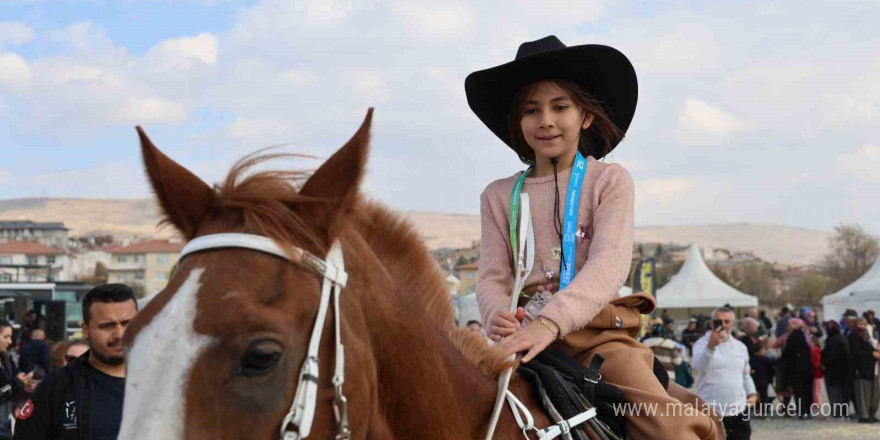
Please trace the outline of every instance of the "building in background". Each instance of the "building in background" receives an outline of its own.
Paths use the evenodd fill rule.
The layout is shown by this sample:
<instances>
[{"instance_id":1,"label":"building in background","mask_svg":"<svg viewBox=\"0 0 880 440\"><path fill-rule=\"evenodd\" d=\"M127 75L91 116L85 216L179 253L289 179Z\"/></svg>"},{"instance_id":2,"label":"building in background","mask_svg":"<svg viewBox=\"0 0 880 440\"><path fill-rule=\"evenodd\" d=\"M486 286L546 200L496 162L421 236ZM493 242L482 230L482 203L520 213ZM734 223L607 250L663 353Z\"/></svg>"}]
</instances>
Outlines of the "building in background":
<instances>
[{"instance_id":1,"label":"building in background","mask_svg":"<svg viewBox=\"0 0 880 440\"><path fill-rule=\"evenodd\" d=\"M167 240L151 240L131 245L107 249L110 255L110 262L108 268L108 283L122 283L130 286L141 296L152 296L164 288L168 281L171 271L179 258L180 253L184 246L184 242Z\"/></svg>"},{"instance_id":2,"label":"building in background","mask_svg":"<svg viewBox=\"0 0 880 440\"><path fill-rule=\"evenodd\" d=\"M0 220L0 242L29 241L36 242L48 246L63 249L68 245L68 230L63 223L57 222L53 222L41 223L28 220Z\"/></svg>"},{"instance_id":3,"label":"building in background","mask_svg":"<svg viewBox=\"0 0 880 440\"><path fill-rule=\"evenodd\" d=\"M11 283L67 281L63 273L68 258L63 251L32 241L9 241L0 244L0 283Z\"/></svg>"},{"instance_id":4,"label":"building in background","mask_svg":"<svg viewBox=\"0 0 880 440\"><path fill-rule=\"evenodd\" d=\"M98 275L98 269L101 268L101 271L106 271L110 264L110 253L105 249L92 249L88 250L82 250L68 253L68 264L62 271L62 280L82 280L89 279Z\"/></svg>"},{"instance_id":5,"label":"building in background","mask_svg":"<svg viewBox=\"0 0 880 440\"><path fill-rule=\"evenodd\" d=\"M458 293L463 296L475 293L477 282L477 274L479 266L478 260L470 263L458 265L455 269L455 276L459 279Z\"/></svg>"}]
</instances>

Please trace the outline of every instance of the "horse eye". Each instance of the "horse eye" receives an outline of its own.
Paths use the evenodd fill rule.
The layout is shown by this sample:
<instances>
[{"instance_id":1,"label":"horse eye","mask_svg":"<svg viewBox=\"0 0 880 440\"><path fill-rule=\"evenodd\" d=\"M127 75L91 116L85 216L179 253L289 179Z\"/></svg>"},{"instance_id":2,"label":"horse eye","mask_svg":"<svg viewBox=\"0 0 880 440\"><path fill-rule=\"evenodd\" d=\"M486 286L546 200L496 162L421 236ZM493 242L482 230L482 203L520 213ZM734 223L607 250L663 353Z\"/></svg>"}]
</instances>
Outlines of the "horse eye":
<instances>
[{"instance_id":1,"label":"horse eye","mask_svg":"<svg viewBox=\"0 0 880 440\"><path fill-rule=\"evenodd\" d=\"M248 377L252 377L265 375L272 371L277 364L282 354L280 344L273 341L260 341L250 346L241 358L235 372L236 375Z\"/></svg>"}]
</instances>

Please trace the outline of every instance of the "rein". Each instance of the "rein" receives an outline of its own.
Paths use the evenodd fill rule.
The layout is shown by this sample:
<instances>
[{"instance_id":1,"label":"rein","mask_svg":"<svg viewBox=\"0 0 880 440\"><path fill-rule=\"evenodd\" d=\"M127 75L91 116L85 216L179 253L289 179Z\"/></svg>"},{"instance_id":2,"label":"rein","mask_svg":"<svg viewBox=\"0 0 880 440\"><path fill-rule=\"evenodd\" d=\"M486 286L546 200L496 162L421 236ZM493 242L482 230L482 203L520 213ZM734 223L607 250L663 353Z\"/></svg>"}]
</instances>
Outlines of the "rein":
<instances>
[{"instance_id":1,"label":"rein","mask_svg":"<svg viewBox=\"0 0 880 440\"><path fill-rule=\"evenodd\" d=\"M516 277L510 299L509 310L512 313L516 311L517 302L521 291L533 267L535 242L531 219L529 199L528 194L520 194L518 200L511 199L512 206L516 205L518 212L518 228L521 233L517 236L516 232L517 226L514 226L514 217L510 217L512 235L511 239L515 251ZM492 415L485 439L492 440L505 399L508 395L509 382L513 371L513 366L504 371L499 378L498 391ZM515 355L511 355L511 360L515 359ZM515 407L511 401L511 410ZM523 209L518 209L521 203ZM519 415L514 409L514 415ZM523 429L524 435L527 430Z\"/></svg>"},{"instance_id":2,"label":"rein","mask_svg":"<svg viewBox=\"0 0 880 440\"><path fill-rule=\"evenodd\" d=\"M315 413L319 380L319 363L318 351L332 293L334 314L336 354L334 375L332 381L334 388L334 400L333 409L337 430L336 440L348 440L351 436L348 421L347 400L343 393L344 375L344 347L341 341L339 297L347 282L342 251L338 240L334 242L325 261L302 249L290 246L283 248L270 238L258 235L238 233L220 233L199 237L189 241L181 252L180 259L193 253L219 249L235 248L251 250L275 256L294 263L302 264L323 278L321 298L315 322L313 327L306 357L301 368L295 397L288 412L282 422L279 434L281 440L304 440L310 433Z\"/></svg>"}]
</instances>

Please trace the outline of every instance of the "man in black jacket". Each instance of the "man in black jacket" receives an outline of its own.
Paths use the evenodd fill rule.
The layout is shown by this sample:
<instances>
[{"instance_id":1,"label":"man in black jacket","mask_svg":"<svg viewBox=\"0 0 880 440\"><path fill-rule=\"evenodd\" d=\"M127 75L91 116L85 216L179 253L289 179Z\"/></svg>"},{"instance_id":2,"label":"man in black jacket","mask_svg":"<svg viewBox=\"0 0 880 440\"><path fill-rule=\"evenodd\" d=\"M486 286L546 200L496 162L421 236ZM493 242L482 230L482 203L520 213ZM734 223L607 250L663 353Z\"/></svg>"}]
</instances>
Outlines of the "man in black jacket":
<instances>
[{"instance_id":1,"label":"man in black jacket","mask_svg":"<svg viewBox=\"0 0 880 440\"><path fill-rule=\"evenodd\" d=\"M32 399L23 406L17 418L14 439L21 440L115 440L121 423L125 376L124 353L122 343L123 334L128 324L137 312L137 304L131 288L121 284L107 284L92 289L83 300L83 333L89 344L89 351L45 378L38 386Z\"/></svg>"}]
</instances>

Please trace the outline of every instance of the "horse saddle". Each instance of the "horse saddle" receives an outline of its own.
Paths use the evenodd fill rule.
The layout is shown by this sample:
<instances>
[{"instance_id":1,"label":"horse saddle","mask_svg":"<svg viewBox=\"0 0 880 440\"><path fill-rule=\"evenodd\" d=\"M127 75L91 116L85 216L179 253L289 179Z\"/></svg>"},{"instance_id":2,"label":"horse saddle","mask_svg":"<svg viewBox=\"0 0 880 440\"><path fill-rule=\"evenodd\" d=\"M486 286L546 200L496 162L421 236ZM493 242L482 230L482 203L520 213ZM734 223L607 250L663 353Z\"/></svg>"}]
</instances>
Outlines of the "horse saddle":
<instances>
[{"instance_id":1,"label":"horse saddle","mask_svg":"<svg viewBox=\"0 0 880 440\"><path fill-rule=\"evenodd\" d=\"M621 409L627 399L621 390L601 378L600 368L605 359L600 355L594 355L590 366L583 366L563 351L549 349L543 351L531 361L518 367L517 373L532 384L543 407L555 424L595 407L597 416L581 426L574 427L567 433L563 433L564 440L619 440L626 439L626 422ZM655 361L654 371L664 388L668 387L669 379L665 369Z\"/></svg>"}]
</instances>

